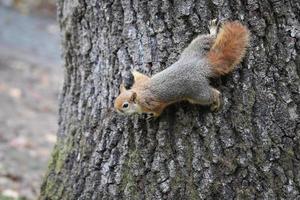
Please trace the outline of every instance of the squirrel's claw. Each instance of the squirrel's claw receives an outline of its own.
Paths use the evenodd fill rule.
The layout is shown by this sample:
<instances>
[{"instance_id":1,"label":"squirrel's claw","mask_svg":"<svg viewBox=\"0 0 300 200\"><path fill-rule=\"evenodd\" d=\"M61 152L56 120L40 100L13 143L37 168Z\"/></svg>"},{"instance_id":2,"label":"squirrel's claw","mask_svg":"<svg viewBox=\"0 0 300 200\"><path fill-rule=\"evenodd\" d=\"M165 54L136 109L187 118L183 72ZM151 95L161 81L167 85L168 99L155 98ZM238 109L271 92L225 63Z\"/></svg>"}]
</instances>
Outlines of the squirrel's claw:
<instances>
[{"instance_id":1,"label":"squirrel's claw","mask_svg":"<svg viewBox=\"0 0 300 200\"><path fill-rule=\"evenodd\" d=\"M147 113L147 117L146 120L149 121L153 121L151 120L155 119L154 113Z\"/></svg>"},{"instance_id":2,"label":"squirrel's claw","mask_svg":"<svg viewBox=\"0 0 300 200\"><path fill-rule=\"evenodd\" d=\"M219 91L215 89L213 90L214 94L214 99L211 105L210 104L210 109L212 112L216 112L220 109L221 105L221 100L220 96L221 96Z\"/></svg>"},{"instance_id":3,"label":"squirrel's claw","mask_svg":"<svg viewBox=\"0 0 300 200\"><path fill-rule=\"evenodd\" d=\"M218 24L218 20L216 19L214 19L210 21L209 24L209 29L210 35L216 35L217 33Z\"/></svg>"},{"instance_id":4,"label":"squirrel's claw","mask_svg":"<svg viewBox=\"0 0 300 200\"><path fill-rule=\"evenodd\" d=\"M148 121L152 121L150 120L154 119L154 114L152 113L142 113L144 117L146 117L147 122Z\"/></svg>"},{"instance_id":5,"label":"squirrel's claw","mask_svg":"<svg viewBox=\"0 0 300 200\"><path fill-rule=\"evenodd\" d=\"M219 111L220 107L220 102L216 103L211 104L210 109L212 112L216 112Z\"/></svg>"},{"instance_id":6,"label":"squirrel's claw","mask_svg":"<svg viewBox=\"0 0 300 200\"><path fill-rule=\"evenodd\" d=\"M222 25L223 24L221 20L220 22L220 20L216 18L210 21L209 22L209 29L210 35L216 36L218 32L219 32Z\"/></svg>"},{"instance_id":7,"label":"squirrel's claw","mask_svg":"<svg viewBox=\"0 0 300 200\"><path fill-rule=\"evenodd\" d=\"M154 119L154 114L153 113L149 113L148 115L147 113L147 119L146 117L147 121L152 121L150 120Z\"/></svg>"}]
</instances>

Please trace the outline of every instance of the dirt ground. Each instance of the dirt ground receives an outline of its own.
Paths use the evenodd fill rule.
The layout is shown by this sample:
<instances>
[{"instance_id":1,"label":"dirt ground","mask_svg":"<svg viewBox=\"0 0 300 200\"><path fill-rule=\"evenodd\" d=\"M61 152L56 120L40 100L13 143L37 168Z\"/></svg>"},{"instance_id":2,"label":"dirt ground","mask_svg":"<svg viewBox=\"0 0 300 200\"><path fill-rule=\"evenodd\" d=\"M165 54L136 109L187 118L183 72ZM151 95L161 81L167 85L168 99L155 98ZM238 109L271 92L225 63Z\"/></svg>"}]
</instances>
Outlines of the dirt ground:
<instances>
[{"instance_id":1,"label":"dirt ground","mask_svg":"<svg viewBox=\"0 0 300 200\"><path fill-rule=\"evenodd\" d=\"M0 7L0 200L6 197L16 198L35 199L38 194L42 177L45 172L52 148L56 140L57 123L58 113L58 99L63 77L63 70L60 57L59 34L58 27L53 19L42 18L37 16L25 16L7 8Z\"/></svg>"}]
</instances>

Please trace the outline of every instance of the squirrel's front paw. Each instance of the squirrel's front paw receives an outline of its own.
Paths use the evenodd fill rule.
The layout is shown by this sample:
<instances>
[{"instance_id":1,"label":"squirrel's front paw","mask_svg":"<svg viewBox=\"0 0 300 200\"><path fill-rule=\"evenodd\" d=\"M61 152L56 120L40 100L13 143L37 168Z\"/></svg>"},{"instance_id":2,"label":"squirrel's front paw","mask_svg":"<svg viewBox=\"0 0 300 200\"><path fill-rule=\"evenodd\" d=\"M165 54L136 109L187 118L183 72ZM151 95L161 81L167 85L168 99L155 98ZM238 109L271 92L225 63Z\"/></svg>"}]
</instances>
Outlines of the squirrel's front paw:
<instances>
[{"instance_id":1,"label":"squirrel's front paw","mask_svg":"<svg viewBox=\"0 0 300 200\"><path fill-rule=\"evenodd\" d=\"M213 89L213 94L214 92L213 97L214 99L210 107L210 109L212 112L216 112L220 109L221 105L221 96L219 91L215 89Z\"/></svg>"}]
</instances>

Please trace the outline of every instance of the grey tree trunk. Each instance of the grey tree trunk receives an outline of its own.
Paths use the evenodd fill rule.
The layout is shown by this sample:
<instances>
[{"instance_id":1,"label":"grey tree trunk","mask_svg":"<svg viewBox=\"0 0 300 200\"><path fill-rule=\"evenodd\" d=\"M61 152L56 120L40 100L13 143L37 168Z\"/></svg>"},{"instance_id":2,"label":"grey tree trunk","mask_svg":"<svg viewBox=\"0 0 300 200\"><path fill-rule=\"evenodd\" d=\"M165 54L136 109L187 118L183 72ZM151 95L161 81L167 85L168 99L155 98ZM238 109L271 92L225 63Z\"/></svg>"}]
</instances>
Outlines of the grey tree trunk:
<instances>
[{"instance_id":1,"label":"grey tree trunk","mask_svg":"<svg viewBox=\"0 0 300 200\"><path fill-rule=\"evenodd\" d=\"M300 4L298 0L250 0L246 1L232 0L193 1L167 0L161 1L157 0L147 1L129 0L83 1L59 0L58 5L58 16L62 34L63 54L65 62L65 79L61 99L58 138L41 190L40 199L218 199L300 199L300 124L299 120L300 100L300 55ZM175 62L181 52L196 35L208 32L208 21L217 17L222 20L229 19L237 19L247 25L252 33L250 46L245 59L231 75L211 81L222 91L224 104L220 112L212 113L205 107L181 103L169 107L159 119L149 122L142 116L119 116L112 109L114 99L117 95L122 73L133 68L149 75L153 75Z\"/></svg>"}]
</instances>

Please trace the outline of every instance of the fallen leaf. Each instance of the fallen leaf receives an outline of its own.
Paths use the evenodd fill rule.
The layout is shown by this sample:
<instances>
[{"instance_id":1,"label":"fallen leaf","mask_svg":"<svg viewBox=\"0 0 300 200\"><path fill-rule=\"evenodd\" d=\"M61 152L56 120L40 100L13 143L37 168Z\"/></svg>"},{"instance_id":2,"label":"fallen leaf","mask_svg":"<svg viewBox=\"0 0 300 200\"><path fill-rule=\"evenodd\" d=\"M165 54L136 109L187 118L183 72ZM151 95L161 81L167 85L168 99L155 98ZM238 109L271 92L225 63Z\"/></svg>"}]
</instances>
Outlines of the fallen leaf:
<instances>
[{"instance_id":1,"label":"fallen leaf","mask_svg":"<svg viewBox=\"0 0 300 200\"><path fill-rule=\"evenodd\" d=\"M9 95L14 98L19 99L20 98L22 93L20 89L16 88L11 88L9 91Z\"/></svg>"},{"instance_id":2,"label":"fallen leaf","mask_svg":"<svg viewBox=\"0 0 300 200\"><path fill-rule=\"evenodd\" d=\"M2 191L2 195L8 197L15 198L19 198L20 195L19 194L17 191L9 189L6 189Z\"/></svg>"},{"instance_id":3,"label":"fallen leaf","mask_svg":"<svg viewBox=\"0 0 300 200\"><path fill-rule=\"evenodd\" d=\"M30 148L32 147L32 143L30 141L29 142L27 138L21 136L13 139L9 142L9 146L16 148Z\"/></svg>"}]
</instances>

